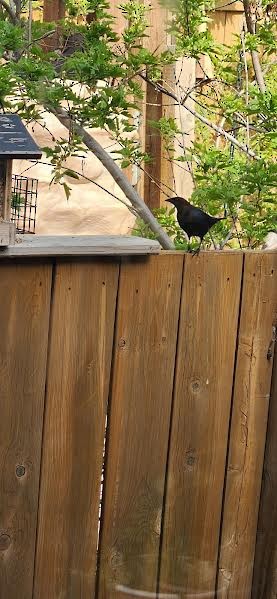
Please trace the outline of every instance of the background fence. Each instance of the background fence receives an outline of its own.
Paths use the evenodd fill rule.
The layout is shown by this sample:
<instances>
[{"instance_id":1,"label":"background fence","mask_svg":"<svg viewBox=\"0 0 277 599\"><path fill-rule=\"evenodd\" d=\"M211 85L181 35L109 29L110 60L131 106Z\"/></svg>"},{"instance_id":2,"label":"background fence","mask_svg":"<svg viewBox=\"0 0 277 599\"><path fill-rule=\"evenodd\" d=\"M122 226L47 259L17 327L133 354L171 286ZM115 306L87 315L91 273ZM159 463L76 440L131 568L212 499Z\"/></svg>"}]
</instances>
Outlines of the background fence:
<instances>
[{"instance_id":1,"label":"background fence","mask_svg":"<svg viewBox=\"0 0 277 599\"><path fill-rule=\"evenodd\" d=\"M144 597L201 599L205 597L250 598L254 559L255 563L253 592L255 599L275 598L277 591L276 554L276 440L277 436L276 397L271 397L264 479L260 502L274 346L273 327L276 323L276 253L202 253L197 257L173 253L141 258L51 258L0 262L0 388L1 408L0 431L0 599L98 599ZM99 532L99 500L107 414L103 497ZM259 505L260 509L257 544L255 552Z\"/></svg>"}]
</instances>

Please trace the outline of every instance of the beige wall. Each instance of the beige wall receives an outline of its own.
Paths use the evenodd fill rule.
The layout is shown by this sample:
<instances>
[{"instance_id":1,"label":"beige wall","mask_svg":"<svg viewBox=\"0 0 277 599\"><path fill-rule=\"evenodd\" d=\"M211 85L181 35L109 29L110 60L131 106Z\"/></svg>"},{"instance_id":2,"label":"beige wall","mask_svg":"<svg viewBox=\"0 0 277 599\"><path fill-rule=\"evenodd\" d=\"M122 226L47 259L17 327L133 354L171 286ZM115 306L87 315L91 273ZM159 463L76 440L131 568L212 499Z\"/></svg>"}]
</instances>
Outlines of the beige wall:
<instances>
[{"instance_id":1,"label":"beige wall","mask_svg":"<svg viewBox=\"0 0 277 599\"><path fill-rule=\"evenodd\" d=\"M13 168L14 173L39 179L36 234L128 234L135 218L124 205L82 177L78 180L65 176L65 180L72 190L69 200L67 200L63 189L60 185L49 185L52 177L52 165L38 163L30 168L31 163L27 161L14 161ZM121 191L99 161L89 152L85 159L77 158L71 158L67 163L68 167L82 173L113 193L121 199L127 201ZM45 114L44 121L47 128L57 138L67 138L68 132L52 114ZM53 146L53 141L50 133L38 124L29 131L40 147ZM105 132L97 130L92 132L104 147L110 146L111 142ZM42 162L47 163L46 155L43 155ZM109 147L109 151L116 147Z\"/></svg>"}]
</instances>

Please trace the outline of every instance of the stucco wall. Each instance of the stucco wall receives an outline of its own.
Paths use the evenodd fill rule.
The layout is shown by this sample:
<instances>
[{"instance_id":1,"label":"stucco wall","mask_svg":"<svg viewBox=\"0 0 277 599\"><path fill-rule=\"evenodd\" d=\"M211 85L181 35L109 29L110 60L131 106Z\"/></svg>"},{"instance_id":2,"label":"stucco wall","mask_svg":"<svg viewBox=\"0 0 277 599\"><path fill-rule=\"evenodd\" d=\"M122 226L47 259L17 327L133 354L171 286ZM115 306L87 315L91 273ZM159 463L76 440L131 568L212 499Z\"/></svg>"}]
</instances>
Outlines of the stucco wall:
<instances>
[{"instance_id":1,"label":"stucco wall","mask_svg":"<svg viewBox=\"0 0 277 599\"><path fill-rule=\"evenodd\" d=\"M129 233L135 218L124 205L82 177L78 180L66 176L65 180L72 190L69 200L67 200L62 185L49 185L51 180L52 166L38 163L32 166L29 161L14 161L13 169L14 173L39 179L38 204L36 230L37 234L125 234ZM71 158L67 164L71 168L82 173L122 199L127 200L121 191L99 161L90 151L84 160L80 158ZM53 146L52 133L55 138L67 138L68 132L52 114L45 114L44 121L47 129L43 129L40 125L28 129L40 147ZM106 132L94 129L93 134L104 147L109 147L109 152L113 148ZM47 163L46 155L43 155L42 162Z\"/></svg>"}]
</instances>

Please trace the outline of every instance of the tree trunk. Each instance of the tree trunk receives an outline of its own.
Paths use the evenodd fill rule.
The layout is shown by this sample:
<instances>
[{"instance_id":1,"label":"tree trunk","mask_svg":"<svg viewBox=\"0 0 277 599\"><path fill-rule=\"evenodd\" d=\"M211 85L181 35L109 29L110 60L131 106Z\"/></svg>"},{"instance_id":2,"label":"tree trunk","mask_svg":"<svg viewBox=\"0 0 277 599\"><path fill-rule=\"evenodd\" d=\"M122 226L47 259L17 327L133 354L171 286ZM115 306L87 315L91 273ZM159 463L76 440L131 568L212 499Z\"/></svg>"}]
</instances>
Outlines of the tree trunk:
<instances>
[{"instance_id":1,"label":"tree trunk","mask_svg":"<svg viewBox=\"0 0 277 599\"><path fill-rule=\"evenodd\" d=\"M110 156L94 138L82 127L72 121L65 110L61 108L55 109L47 107L68 130L72 129L72 124L77 134L81 137L86 146L100 161L110 174L128 199L140 218L148 225L159 241L163 249L174 250L174 244L157 221L147 206L137 193L120 168Z\"/></svg>"}]
</instances>

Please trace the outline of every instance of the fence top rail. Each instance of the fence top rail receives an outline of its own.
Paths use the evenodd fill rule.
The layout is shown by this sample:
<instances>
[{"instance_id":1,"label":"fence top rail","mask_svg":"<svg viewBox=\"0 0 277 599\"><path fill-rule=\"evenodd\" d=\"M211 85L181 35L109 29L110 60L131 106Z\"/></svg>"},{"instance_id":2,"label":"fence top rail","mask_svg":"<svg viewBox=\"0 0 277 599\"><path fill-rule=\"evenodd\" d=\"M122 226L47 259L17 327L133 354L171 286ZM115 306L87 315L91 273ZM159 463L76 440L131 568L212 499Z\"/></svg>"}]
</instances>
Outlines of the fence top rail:
<instances>
[{"instance_id":1,"label":"fence top rail","mask_svg":"<svg viewBox=\"0 0 277 599\"><path fill-rule=\"evenodd\" d=\"M0 258L32 257L49 256L85 256L102 255L111 256L160 254L160 245L156 240L145 239L133 236L68 236L64 235L56 236L18 235L17 234L15 244L1 248L0 253Z\"/></svg>"},{"instance_id":2,"label":"fence top rail","mask_svg":"<svg viewBox=\"0 0 277 599\"><path fill-rule=\"evenodd\" d=\"M100 236L96 235L88 236L83 235L79 236L69 236L65 235L53 236L25 234L21 235L16 235L16 240L14 245L0 247L0 260L5 258L36 257L48 257L63 256L67 257L82 256L123 256L160 254L161 248L159 242L149 239L132 236ZM205 251L205 254L232 255L230 254L267 253L277 254L277 249L269 249L260 250L230 250L222 251L216 250ZM174 254L178 255L187 253L186 251L174 250L162 251L167 254Z\"/></svg>"}]
</instances>

